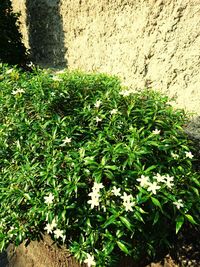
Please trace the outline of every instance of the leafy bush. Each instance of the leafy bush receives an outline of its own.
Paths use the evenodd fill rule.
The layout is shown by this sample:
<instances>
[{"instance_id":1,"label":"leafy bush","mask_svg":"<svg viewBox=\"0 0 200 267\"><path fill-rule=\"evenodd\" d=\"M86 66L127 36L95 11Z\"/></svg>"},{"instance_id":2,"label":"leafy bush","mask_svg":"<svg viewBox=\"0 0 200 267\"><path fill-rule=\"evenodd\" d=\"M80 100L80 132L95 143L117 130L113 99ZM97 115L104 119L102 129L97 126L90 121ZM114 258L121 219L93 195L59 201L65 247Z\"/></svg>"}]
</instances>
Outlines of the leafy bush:
<instances>
[{"instance_id":1,"label":"leafy bush","mask_svg":"<svg viewBox=\"0 0 200 267\"><path fill-rule=\"evenodd\" d=\"M27 52L25 47L22 42L22 36L19 30L19 23L18 19L20 15L13 12L12 5L10 0L1 0L0 9L0 61L3 62L9 63L14 65L17 64L21 65L25 65L25 64L27 60Z\"/></svg>"},{"instance_id":2,"label":"leafy bush","mask_svg":"<svg viewBox=\"0 0 200 267\"><path fill-rule=\"evenodd\" d=\"M69 72L54 74L49 71L34 70L33 73L22 73L16 69L11 69L1 64L0 73L0 114L0 223L0 242L1 250L5 249L9 243L19 244L24 241L28 242L39 237L41 233L47 233L59 244L66 244L75 257L91 266L113 266L122 254L129 255L136 260L148 254L154 256L156 250L171 244L172 238L181 228L184 222L195 225L200 222L199 175L192 168L193 157L191 145L182 128L188 119L184 111L172 107L168 98L157 92L150 90L135 92L122 87L118 79L101 74L86 74L79 72Z\"/></svg>"}]
</instances>

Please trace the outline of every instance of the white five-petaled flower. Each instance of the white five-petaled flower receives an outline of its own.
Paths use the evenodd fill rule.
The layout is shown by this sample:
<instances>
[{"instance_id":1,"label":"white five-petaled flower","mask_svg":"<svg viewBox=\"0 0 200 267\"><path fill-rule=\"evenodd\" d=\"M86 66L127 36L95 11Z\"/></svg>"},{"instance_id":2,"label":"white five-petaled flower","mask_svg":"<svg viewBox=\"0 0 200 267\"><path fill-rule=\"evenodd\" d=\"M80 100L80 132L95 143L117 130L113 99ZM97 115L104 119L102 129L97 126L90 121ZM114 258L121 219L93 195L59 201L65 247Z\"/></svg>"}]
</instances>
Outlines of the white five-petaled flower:
<instances>
[{"instance_id":1,"label":"white five-petaled flower","mask_svg":"<svg viewBox=\"0 0 200 267\"><path fill-rule=\"evenodd\" d=\"M139 183L140 181L140 186L143 187L147 187L148 186L150 181L148 176L141 175L141 177L137 179L136 179Z\"/></svg>"},{"instance_id":2,"label":"white five-petaled flower","mask_svg":"<svg viewBox=\"0 0 200 267\"><path fill-rule=\"evenodd\" d=\"M173 202L173 204L178 208L176 209L181 209L179 208L184 207L182 199L178 199L180 200Z\"/></svg>"},{"instance_id":3,"label":"white five-petaled flower","mask_svg":"<svg viewBox=\"0 0 200 267\"><path fill-rule=\"evenodd\" d=\"M156 183L158 182L152 182L154 183L149 183L148 186L147 191L149 191L153 193L154 194L156 194L156 191L160 189L161 187Z\"/></svg>"},{"instance_id":4,"label":"white five-petaled flower","mask_svg":"<svg viewBox=\"0 0 200 267\"><path fill-rule=\"evenodd\" d=\"M85 262L88 266L89 267L97 265L96 264L94 260L94 256L89 254L90 253L87 253L87 257L84 261L84 264Z\"/></svg>"},{"instance_id":5,"label":"white five-petaled flower","mask_svg":"<svg viewBox=\"0 0 200 267\"><path fill-rule=\"evenodd\" d=\"M121 196L120 191L121 189L120 188L116 188L116 186L114 186L112 190L111 190L114 195L117 196Z\"/></svg>"},{"instance_id":6,"label":"white five-petaled flower","mask_svg":"<svg viewBox=\"0 0 200 267\"><path fill-rule=\"evenodd\" d=\"M57 238L62 238L64 241L65 237L63 233L63 230L57 229L55 230L54 231L55 238L56 238L59 239Z\"/></svg>"},{"instance_id":7,"label":"white five-petaled flower","mask_svg":"<svg viewBox=\"0 0 200 267\"><path fill-rule=\"evenodd\" d=\"M190 152L185 152L186 155L184 155L188 158L192 159L194 157L192 153Z\"/></svg>"},{"instance_id":8,"label":"white five-petaled flower","mask_svg":"<svg viewBox=\"0 0 200 267\"><path fill-rule=\"evenodd\" d=\"M97 123L102 121L102 119L97 116L95 119Z\"/></svg>"},{"instance_id":9,"label":"white five-petaled flower","mask_svg":"<svg viewBox=\"0 0 200 267\"><path fill-rule=\"evenodd\" d=\"M14 95L22 93L25 93L24 89L20 89L20 88L16 90L13 90L12 93Z\"/></svg>"},{"instance_id":10,"label":"white five-petaled flower","mask_svg":"<svg viewBox=\"0 0 200 267\"><path fill-rule=\"evenodd\" d=\"M132 198L133 198L131 194L129 195L127 195L126 191L125 193L124 191L123 196L121 196L121 199L125 202L130 202Z\"/></svg>"},{"instance_id":11,"label":"white five-petaled flower","mask_svg":"<svg viewBox=\"0 0 200 267\"><path fill-rule=\"evenodd\" d=\"M92 209L96 206L99 206L99 200L100 196L99 192L101 188L102 189L104 187L102 183L100 183L94 182L94 184L92 188L92 193L91 191L88 195L92 198L86 202L91 205L91 209Z\"/></svg>"},{"instance_id":12,"label":"white five-petaled flower","mask_svg":"<svg viewBox=\"0 0 200 267\"><path fill-rule=\"evenodd\" d=\"M91 192L87 195L89 196L93 199L94 198L99 198L100 196L99 191L95 191L95 190Z\"/></svg>"},{"instance_id":13,"label":"white five-petaled flower","mask_svg":"<svg viewBox=\"0 0 200 267\"><path fill-rule=\"evenodd\" d=\"M52 193L50 193L49 196L45 196L44 199L45 199L45 203L48 205L53 203L54 197Z\"/></svg>"},{"instance_id":14,"label":"white five-petaled flower","mask_svg":"<svg viewBox=\"0 0 200 267\"><path fill-rule=\"evenodd\" d=\"M165 181L165 176L164 175L160 175L158 172L154 177L158 183L160 182L164 183Z\"/></svg>"},{"instance_id":15,"label":"white five-petaled flower","mask_svg":"<svg viewBox=\"0 0 200 267\"><path fill-rule=\"evenodd\" d=\"M63 141L63 143L59 146L65 146L67 144L71 143L71 139L73 138L70 138L66 137Z\"/></svg>"},{"instance_id":16,"label":"white five-petaled flower","mask_svg":"<svg viewBox=\"0 0 200 267\"><path fill-rule=\"evenodd\" d=\"M101 100L97 100L95 104L94 103L95 108L99 108L102 102Z\"/></svg>"},{"instance_id":17,"label":"white five-petaled flower","mask_svg":"<svg viewBox=\"0 0 200 267\"><path fill-rule=\"evenodd\" d=\"M86 202L91 205L91 209L92 209L96 206L99 206L99 198L97 197L92 197L91 199Z\"/></svg>"},{"instance_id":18,"label":"white five-petaled flower","mask_svg":"<svg viewBox=\"0 0 200 267\"><path fill-rule=\"evenodd\" d=\"M151 132L156 135L160 134L161 131L156 128L156 129Z\"/></svg>"},{"instance_id":19,"label":"white five-petaled flower","mask_svg":"<svg viewBox=\"0 0 200 267\"><path fill-rule=\"evenodd\" d=\"M101 183L94 182L94 184L92 188L93 191L98 191L104 187L105 186Z\"/></svg>"},{"instance_id":20,"label":"white five-petaled flower","mask_svg":"<svg viewBox=\"0 0 200 267\"><path fill-rule=\"evenodd\" d=\"M126 211L133 211L132 207L135 205L135 202L132 201L133 198L132 195L127 195L125 191L123 194L123 196L121 196L121 199L123 199L123 206L124 206Z\"/></svg>"},{"instance_id":21,"label":"white five-petaled flower","mask_svg":"<svg viewBox=\"0 0 200 267\"><path fill-rule=\"evenodd\" d=\"M47 223L44 229L45 230L46 230L49 235L50 232L51 234L54 228L52 224Z\"/></svg>"},{"instance_id":22,"label":"white five-petaled flower","mask_svg":"<svg viewBox=\"0 0 200 267\"><path fill-rule=\"evenodd\" d=\"M172 187L174 184L174 177L173 176L169 176L168 173L165 177L165 179L167 187L172 188Z\"/></svg>"},{"instance_id":23,"label":"white five-petaled flower","mask_svg":"<svg viewBox=\"0 0 200 267\"><path fill-rule=\"evenodd\" d=\"M176 159L179 158L179 155L175 153L171 152L171 154L172 158Z\"/></svg>"},{"instance_id":24,"label":"white five-petaled flower","mask_svg":"<svg viewBox=\"0 0 200 267\"><path fill-rule=\"evenodd\" d=\"M116 109L112 109L110 112L111 115L114 115L118 113L118 110Z\"/></svg>"},{"instance_id":25,"label":"white five-petaled flower","mask_svg":"<svg viewBox=\"0 0 200 267\"><path fill-rule=\"evenodd\" d=\"M135 202L125 201L123 202L123 206L124 206L126 211L133 211L132 207L135 205Z\"/></svg>"},{"instance_id":26,"label":"white five-petaled flower","mask_svg":"<svg viewBox=\"0 0 200 267\"><path fill-rule=\"evenodd\" d=\"M118 93L124 97L130 96L129 95L133 92L130 90L123 90Z\"/></svg>"}]
</instances>

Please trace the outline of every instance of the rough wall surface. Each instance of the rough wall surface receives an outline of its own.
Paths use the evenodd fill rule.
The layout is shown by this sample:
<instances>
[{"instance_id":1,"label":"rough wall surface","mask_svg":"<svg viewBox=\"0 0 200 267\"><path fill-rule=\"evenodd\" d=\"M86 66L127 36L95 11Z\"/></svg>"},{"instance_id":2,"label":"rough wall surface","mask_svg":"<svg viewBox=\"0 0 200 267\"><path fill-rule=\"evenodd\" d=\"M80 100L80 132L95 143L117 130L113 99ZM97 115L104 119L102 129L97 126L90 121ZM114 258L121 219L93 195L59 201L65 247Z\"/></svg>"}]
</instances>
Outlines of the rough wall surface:
<instances>
[{"instance_id":1,"label":"rough wall surface","mask_svg":"<svg viewBox=\"0 0 200 267\"><path fill-rule=\"evenodd\" d=\"M43 35L46 42L40 43L40 50L47 51L45 59L43 53L39 59L40 54L34 54L36 63L41 63L54 66L56 61L58 67L61 59L56 51L49 61L50 54L49 51L54 51L59 44L55 42L56 38L61 42L61 35L63 35L63 49L61 44L60 51L65 48L66 65L71 69L80 69L88 71L97 71L115 74L120 76L124 84L136 89L141 89L145 87L151 87L161 90L171 96L176 95L179 107L183 107L190 111L194 111L200 114L200 92L199 88L200 74L200 0L124 0L31 0L13 0L13 4L16 10L23 10L27 6L26 13L30 14L32 8L37 10L37 16L28 22L29 30L31 25L35 23L35 27L32 32L37 31L41 39ZM45 8L49 10L55 3L59 4L59 10L62 23L62 27L57 27L58 33L50 23L51 20L55 25L55 18L59 16L56 11L46 12L46 16L41 17L39 13L43 14ZM24 26L26 21L22 11L22 31L24 32L25 40L31 39L31 34L26 31ZM47 32L53 31L54 39L46 37L41 32L46 24ZM37 27L35 20L40 20L43 18L42 27ZM61 24L58 18L56 23ZM59 60L55 58L59 56Z\"/></svg>"}]
</instances>

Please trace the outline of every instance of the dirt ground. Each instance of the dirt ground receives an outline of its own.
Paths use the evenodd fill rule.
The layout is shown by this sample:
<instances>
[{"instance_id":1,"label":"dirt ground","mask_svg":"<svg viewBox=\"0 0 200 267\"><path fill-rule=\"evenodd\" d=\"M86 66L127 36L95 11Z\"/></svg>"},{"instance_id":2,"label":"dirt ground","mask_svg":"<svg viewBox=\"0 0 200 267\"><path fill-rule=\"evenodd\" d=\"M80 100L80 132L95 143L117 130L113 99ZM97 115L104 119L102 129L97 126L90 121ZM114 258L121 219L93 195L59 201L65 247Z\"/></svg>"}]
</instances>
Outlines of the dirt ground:
<instances>
[{"instance_id":1,"label":"dirt ground","mask_svg":"<svg viewBox=\"0 0 200 267\"><path fill-rule=\"evenodd\" d=\"M54 245L52 245L52 242L49 236L45 236L43 241L33 241L26 248L23 244L16 248L14 246L10 245L6 252L2 253L0 256L0 267L86 267L86 264L81 265L76 262L66 249L60 249ZM142 263L135 264L128 258L123 258L117 267L190 267L200 267L200 229L197 228L193 230L189 227L182 232L172 250L165 256L159 256L155 262L145 263L145 259Z\"/></svg>"}]
</instances>

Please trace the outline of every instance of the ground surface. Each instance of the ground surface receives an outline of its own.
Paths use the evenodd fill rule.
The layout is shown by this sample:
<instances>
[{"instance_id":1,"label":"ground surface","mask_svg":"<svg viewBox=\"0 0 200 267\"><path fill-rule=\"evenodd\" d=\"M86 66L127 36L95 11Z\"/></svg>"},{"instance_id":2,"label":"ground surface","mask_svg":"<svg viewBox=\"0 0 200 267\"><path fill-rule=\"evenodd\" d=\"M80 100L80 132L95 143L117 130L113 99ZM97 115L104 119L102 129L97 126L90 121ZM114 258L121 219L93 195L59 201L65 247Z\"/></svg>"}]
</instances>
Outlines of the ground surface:
<instances>
[{"instance_id":1,"label":"ground surface","mask_svg":"<svg viewBox=\"0 0 200 267\"><path fill-rule=\"evenodd\" d=\"M63 250L59 249L54 245L52 245L52 242L48 236L45 236L43 241L39 242L35 241L30 244L27 248L23 245L16 249L11 245L8 250L0 255L0 267L81 267L69 254L67 250ZM121 261L118 267L190 267L200 267L200 229L192 230L190 228L186 228L182 233L176 243L174 248L169 255L162 257L161 255L155 262L147 263L142 263L136 264L126 258ZM82 267L86 267L84 264Z\"/></svg>"}]
</instances>

